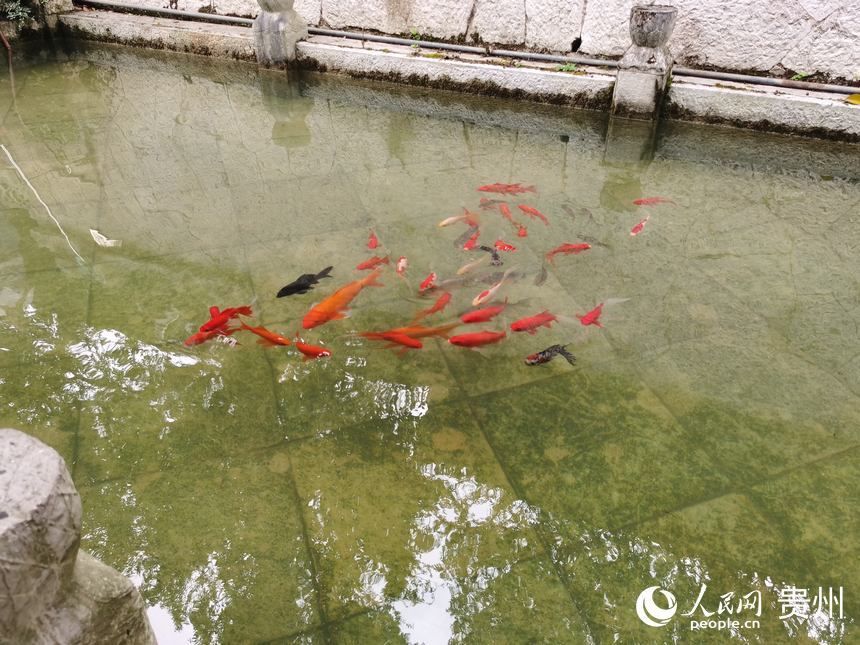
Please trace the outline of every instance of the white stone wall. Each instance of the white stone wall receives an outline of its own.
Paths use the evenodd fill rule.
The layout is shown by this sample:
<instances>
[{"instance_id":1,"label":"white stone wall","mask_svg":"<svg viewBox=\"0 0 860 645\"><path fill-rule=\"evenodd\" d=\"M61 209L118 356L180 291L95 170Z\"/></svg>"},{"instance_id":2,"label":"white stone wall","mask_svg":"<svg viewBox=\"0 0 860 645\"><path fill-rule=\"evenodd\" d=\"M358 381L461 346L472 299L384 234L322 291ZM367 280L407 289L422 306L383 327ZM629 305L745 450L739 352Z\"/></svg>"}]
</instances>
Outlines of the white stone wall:
<instances>
[{"instance_id":1,"label":"white stone wall","mask_svg":"<svg viewBox=\"0 0 860 645\"><path fill-rule=\"evenodd\" d=\"M629 43L628 18L634 0L296 0L295 9L313 26L372 30L390 34L421 34L450 40L464 35L470 44L475 38L490 44L516 46L551 52L570 52L573 39L582 38L580 54L600 56L620 56ZM783 68L805 73L823 72L844 78L860 79L860 0L664 0L680 9L671 47L678 64L691 66L704 65L736 71L779 71ZM179 8L194 11L211 7L219 14L254 16L259 11L255 0L179 0ZM167 0L129 0L138 4L167 6Z\"/></svg>"}]
</instances>

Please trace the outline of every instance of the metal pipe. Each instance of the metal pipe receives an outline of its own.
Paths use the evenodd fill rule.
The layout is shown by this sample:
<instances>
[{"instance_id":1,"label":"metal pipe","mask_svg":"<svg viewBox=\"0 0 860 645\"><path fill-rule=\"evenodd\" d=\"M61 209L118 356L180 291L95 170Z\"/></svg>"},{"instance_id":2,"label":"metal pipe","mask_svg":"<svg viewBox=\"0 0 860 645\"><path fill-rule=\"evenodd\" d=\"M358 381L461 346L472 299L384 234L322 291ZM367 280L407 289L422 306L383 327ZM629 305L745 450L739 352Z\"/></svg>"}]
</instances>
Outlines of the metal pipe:
<instances>
[{"instance_id":1,"label":"metal pipe","mask_svg":"<svg viewBox=\"0 0 860 645\"><path fill-rule=\"evenodd\" d=\"M617 61L575 56L562 56L510 50L494 50L488 47L480 47L379 35L356 32L309 27L309 34L389 44L411 46L470 54L493 56L535 61L617 68ZM671 72L675 75L685 77L696 77L810 91L850 94L860 93L859 87L814 83L769 77L694 69L675 66ZM150 15L206 22L250 27L253 23L252 19L224 16L213 14L140 6L119 1L93 0L75 0L76 4L103 8L144 15Z\"/></svg>"},{"instance_id":2,"label":"metal pipe","mask_svg":"<svg viewBox=\"0 0 860 645\"><path fill-rule=\"evenodd\" d=\"M823 84L786 79L704 70L699 70L681 67L673 67L672 75L714 79L788 88L812 91L829 92L844 94L851 94L860 93L860 88L856 87L828 84Z\"/></svg>"}]
</instances>

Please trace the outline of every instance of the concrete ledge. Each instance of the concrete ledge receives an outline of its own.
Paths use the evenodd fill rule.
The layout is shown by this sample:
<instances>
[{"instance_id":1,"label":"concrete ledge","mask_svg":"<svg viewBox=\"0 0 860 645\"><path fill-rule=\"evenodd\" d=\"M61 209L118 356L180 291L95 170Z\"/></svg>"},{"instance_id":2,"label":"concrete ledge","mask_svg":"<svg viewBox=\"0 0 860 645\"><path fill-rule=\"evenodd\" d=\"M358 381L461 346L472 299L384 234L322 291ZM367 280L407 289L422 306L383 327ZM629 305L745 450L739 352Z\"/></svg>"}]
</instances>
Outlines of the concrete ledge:
<instances>
[{"instance_id":1,"label":"concrete ledge","mask_svg":"<svg viewBox=\"0 0 860 645\"><path fill-rule=\"evenodd\" d=\"M860 107L847 104L843 95L717 81L675 77L669 93L666 111L671 118L729 125L766 131L808 135L852 142L860 141Z\"/></svg>"},{"instance_id":2,"label":"concrete ledge","mask_svg":"<svg viewBox=\"0 0 860 645\"><path fill-rule=\"evenodd\" d=\"M201 23L103 11L80 11L60 16L61 29L69 35L78 39L124 44L128 45L252 61L256 60L251 29L214 24Z\"/></svg>"}]
</instances>

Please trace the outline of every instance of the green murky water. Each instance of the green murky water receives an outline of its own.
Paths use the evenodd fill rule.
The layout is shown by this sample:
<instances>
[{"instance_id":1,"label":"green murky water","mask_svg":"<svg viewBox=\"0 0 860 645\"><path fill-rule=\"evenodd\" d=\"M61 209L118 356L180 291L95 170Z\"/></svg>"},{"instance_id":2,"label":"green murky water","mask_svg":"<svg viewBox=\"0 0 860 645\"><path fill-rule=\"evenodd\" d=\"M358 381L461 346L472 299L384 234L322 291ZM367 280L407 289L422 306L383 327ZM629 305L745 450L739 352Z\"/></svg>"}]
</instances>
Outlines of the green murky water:
<instances>
[{"instance_id":1,"label":"green murky water","mask_svg":"<svg viewBox=\"0 0 860 645\"><path fill-rule=\"evenodd\" d=\"M675 124L660 131L653 161L633 164L624 134L607 145L603 119L559 110L313 76L293 80L247 66L100 48L62 61L18 64L16 103L4 76L0 139L45 201L83 263L5 157L0 157L0 425L25 429L57 449L68 462L85 507L83 547L138 582L162 643L603 642L849 642L859 613L860 349L858 342L860 197L858 147ZM546 213L551 226L532 221L524 239L495 214L485 215L484 241L500 236L519 247L503 259L522 276L503 291L512 304L491 330L546 308L567 318L534 336L515 334L478 354L432 339L403 358L353 333L396 326L433 301L416 296L417 283L431 270L448 279L468 258L452 244L463 227L436 228L437 221L478 205L477 185L499 181L538 185L526 201ZM181 342L206 320L208 307L254 304L257 322L291 337L309 306L356 276L371 227L394 258L409 257L408 282L386 270L383 289L368 289L355 300L352 317L313 329L304 338L329 347L332 358L303 363L294 348L264 349L242 334L236 347L217 342L186 349ZM637 596L652 585L673 593L677 612L663 627L649 627L636 616ZM559 258L542 287L532 284L546 250L587 237L595 242L587 253ZM285 283L330 264L335 276L308 295L274 299ZM579 361L526 367L525 355L567 341ZM452 287L453 304L428 322L454 320L483 285ZM575 320L608 297L631 299L604 309L602 329ZM706 612L741 627L690 631ZM678 204L638 209L633 198L669 196ZM123 243L116 249L95 245L90 228ZM791 617L787 599L794 589L808 593ZM628 232L647 212L652 216L640 236ZM821 595L842 590L842 605L819 601Z\"/></svg>"}]
</instances>

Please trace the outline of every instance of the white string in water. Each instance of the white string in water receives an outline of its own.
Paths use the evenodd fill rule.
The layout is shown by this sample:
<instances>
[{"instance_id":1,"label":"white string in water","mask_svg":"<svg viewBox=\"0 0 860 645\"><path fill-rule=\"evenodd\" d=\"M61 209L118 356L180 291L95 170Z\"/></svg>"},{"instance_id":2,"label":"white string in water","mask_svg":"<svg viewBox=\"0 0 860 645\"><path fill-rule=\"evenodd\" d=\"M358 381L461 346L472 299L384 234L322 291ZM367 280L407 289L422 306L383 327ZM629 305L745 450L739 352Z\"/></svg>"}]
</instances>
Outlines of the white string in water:
<instances>
[{"instance_id":1,"label":"white string in water","mask_svg":"<svg viewBox=\"0 0 860 645\"><path fill-rule=\"evenodd\" d=\"M73 252L79 259L82 263L86 263L83 257L77 252L59 222L54 216L47 204L43 200L25 175L22 170L14 160L4 144L0 144L0 147L6 155L11 163L23 180L31 190L47 212L58 228Z\"/></svg>"}]
</instances>

